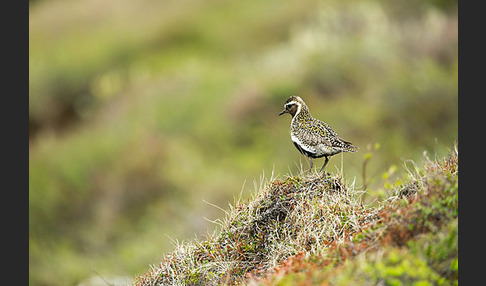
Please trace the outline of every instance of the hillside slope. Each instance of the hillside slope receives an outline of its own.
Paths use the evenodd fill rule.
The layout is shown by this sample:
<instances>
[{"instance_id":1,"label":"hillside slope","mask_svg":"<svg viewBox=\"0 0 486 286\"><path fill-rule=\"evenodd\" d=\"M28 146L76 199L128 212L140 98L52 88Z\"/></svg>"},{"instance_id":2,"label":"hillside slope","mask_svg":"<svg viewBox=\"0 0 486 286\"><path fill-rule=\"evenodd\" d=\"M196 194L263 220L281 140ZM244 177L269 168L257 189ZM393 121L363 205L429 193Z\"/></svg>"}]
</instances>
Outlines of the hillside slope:
<instances>
[{"instance_id":1,"label":"hillside slope","mask_svg":"<svg viewBox=\"0 0 486 286\"><path fill-rule=\"evenodd\" d=\"M456 285L458 276L457 231L458 201L458 154L456 148L445 159L432 161L426 156L422 169L414 165L414 170L409 170L409 176L394 187L394 194L384 201L364 206L359 197L364 193L356 189L336 174L289 176L283 179L271 179L265 184L246 202L237 201L227 210L225 219L215 222L221 226L218 233L208 235L206 239L180 243L173 252L167 255L161 263L134 280L134 285L238 285L242 284L261 285L306 285L313 284L328 285L374 285L381 283L392 285L417 283L421 285Z\"/></svg>"},{"instance_id":2,"label":"hillside slope","mask_svg":"<svg viewBox=\"0 0 486 286\"><path fill-rule=\"evenodd\" d=\"M332 173L344 166L345 178L355 178L356 189L378 190L384 186L380 176L388 170L397 169L387 180L393 181L406 175L405 169L393 167L405 158L420 162L423 149L445 156L450 143L458 137L458 1L360 0L243 1L153 0L86 0L54 1L29 0L29 284L54 286L77 285L93 278L131 277L146 271L174 249L170 239L183 240L216 228L208 221L224 216L219 210L201 202L208 201L225 209L238 194L244 181L250 182L273 171L281 181L289 171L297 174L298 164L309 164L293 145L289 135L290 117L278 117L285 101L291 95L300 95L309 106L313 116L331 125L337 133L360 147L359 153L333 157L326 169ZM383 200L392 194L384 192L379 197L368 192L360 198L366 204ZM250 188L243 190L243 202L254 190Z\"/></svg>"}]
</instances>

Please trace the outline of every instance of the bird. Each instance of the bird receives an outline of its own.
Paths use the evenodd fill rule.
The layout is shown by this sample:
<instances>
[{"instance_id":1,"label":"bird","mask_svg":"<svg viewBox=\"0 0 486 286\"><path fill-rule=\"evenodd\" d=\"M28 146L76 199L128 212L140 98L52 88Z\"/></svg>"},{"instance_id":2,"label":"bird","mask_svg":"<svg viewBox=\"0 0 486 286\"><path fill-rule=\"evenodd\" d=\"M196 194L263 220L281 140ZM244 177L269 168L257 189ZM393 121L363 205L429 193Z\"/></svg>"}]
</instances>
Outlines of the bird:
<instances>
[{"instance_id":1,"label":"bird","mask_svg":"<svg viewBox=\"0 0 486 286\"><path fill-rule=\"evenodd\" d=\"M312 116L306 103L299 96L291 95L285 102L283 111L278 114L279 116L288 113L292 116L290 130L291 140L300 153L310 158L310 173L313 167L313 159L325 157L325 161L320 170L319 173L323 171L328 162L330 157L342 152L356 152L358 147L347 141L339 137L337 134L328 124L317 119Z\"/></svg>"}]
</instances>

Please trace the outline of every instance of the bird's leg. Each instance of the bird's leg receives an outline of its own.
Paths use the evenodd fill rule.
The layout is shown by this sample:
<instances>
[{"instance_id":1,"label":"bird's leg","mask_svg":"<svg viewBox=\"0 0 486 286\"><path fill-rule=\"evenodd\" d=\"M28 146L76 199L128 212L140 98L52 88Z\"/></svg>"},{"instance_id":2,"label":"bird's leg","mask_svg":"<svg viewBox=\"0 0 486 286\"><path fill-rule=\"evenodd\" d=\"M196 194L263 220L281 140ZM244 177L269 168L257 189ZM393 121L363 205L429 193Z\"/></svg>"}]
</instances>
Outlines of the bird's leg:
<instances>
[{"instance_id":1,"label":"bird's leg","mask_svg":"<svg viewBox=\"0 0 486 286\"><path fill-rule=\"evenodd\" d=\"M310 156L310 166L309 173L310 175L313 167L313 160Z\"/></svg>"},{"instance_id":2,"label":"bird's leg","mask_svg":"<svg viewBox=\"0 0 486 286\"><path fill-rule=\"evenodd\" d=\"M328 156L325 156L325 161L319 172L320 173L323 171L329 160Z\"/></svg>"}]
</instances>

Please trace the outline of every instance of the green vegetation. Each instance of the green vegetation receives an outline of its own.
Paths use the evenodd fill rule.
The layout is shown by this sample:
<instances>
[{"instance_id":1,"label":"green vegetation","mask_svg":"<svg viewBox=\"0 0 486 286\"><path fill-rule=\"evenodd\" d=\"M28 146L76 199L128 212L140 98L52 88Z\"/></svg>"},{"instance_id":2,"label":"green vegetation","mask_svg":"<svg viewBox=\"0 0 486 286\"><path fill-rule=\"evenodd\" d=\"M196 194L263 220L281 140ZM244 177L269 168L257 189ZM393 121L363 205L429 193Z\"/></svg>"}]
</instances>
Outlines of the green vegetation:
<instances>
[{"instance_id":1,"label":"green vegetation","mask_svg":"<svg viewBox=\"0 0 486 286\"><path fill-rule=\"evenodd\" d=\"M135 285L239 285L248 283L252 279L264 285L375 285L383 282L387 285L457 285L458 273L457 223L458 197L457 149L445 160L425 162L425 170L419 169L410 174L405 184L397 187L393 196L375 206L363 205L359 199L359 193L349 188L340 177L327 174L300 175L279 180L272 178L265 184L245 203L237 201L226 214L225 218L216 222L220 227L218 234L210 235L206 240L182 243L157 266L135 280Z\"/></svg>"},{"instance_id":2,"label":"green vegetation","mask_svg":"<svg viewBox=\"0 0 486 286\"><path fill-rule=\"evenodd\" d=\"M444 156L450 144L457 139L457 108L458 64L457 1L384 1L380 0L348 1L250 1L155 1L37 0L29 2L29 277L30 285L75 285L94 277L133 277L173 252L173 241L186 240L196 234L216 232L217 226L208 222L220 219L225 213L210 205L225 206L241 193L241 202L250 198L249 184L263 174L275 174L275 178L307 168L307 162L295 149L289 138L289 118L277 117L286 98L293 94L301 96L308 104L314 116L328 123L343 137L360 147L359 153L334 156L329 163L323 184L335 182L362 194L349 203L367 206L389 198L403 181L407 169L412 170L424 151L438 157ZM251 241L251 227L246 225L245 248L250 254L247 261L253 261L263 246ZM342 209L336 216L354 232L354 210ZM270 215L277 206L265 205ZM264 262L266 268L278 262L273 260ZM283 235L266 229L266 235ZM206 273L221 273L208 268Z\"/></svg>"}]
</instances>

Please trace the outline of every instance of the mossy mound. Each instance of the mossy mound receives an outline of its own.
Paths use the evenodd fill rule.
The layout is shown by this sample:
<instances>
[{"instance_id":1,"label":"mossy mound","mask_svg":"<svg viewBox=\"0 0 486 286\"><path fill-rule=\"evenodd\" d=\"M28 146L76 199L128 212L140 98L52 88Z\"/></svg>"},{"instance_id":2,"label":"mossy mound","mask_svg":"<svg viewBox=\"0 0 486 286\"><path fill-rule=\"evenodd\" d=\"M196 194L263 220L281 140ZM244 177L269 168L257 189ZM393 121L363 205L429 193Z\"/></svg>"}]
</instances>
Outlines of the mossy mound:
<instances>
[{"instance_id":1,"label":"mossy mound","mask_svg":"<svg viewBox=\"0 0 486 286\"><path fill-rule=\"evenodd\" d=\"M206 240L181 243L157 266L152 267L151 271L135 278L134 285L236 285L250 283L289 285L311 283L335 284L360 283L364 281L385 282L391 285L395 283L418 283L422 285L442 284L447 285L457 282L457 216L458 164L457 151L453 151L449 157L441 161L431 161L427 158L423 169L416 168L402 185L396 187L395 194L382 202L364 206L360 199L360 192L344 182L341 176L327 173L287 177L283 179L272 179L266 183L245 203L237 202L227 211L225 219L216 221L220 226L219 234L209 235ZM421 272L410 272L409 268L422 269ZM445 250L438 249L435 245L446 245ZM344 275L357 271L358 275Z\"/></svg>"}]
</instances>

